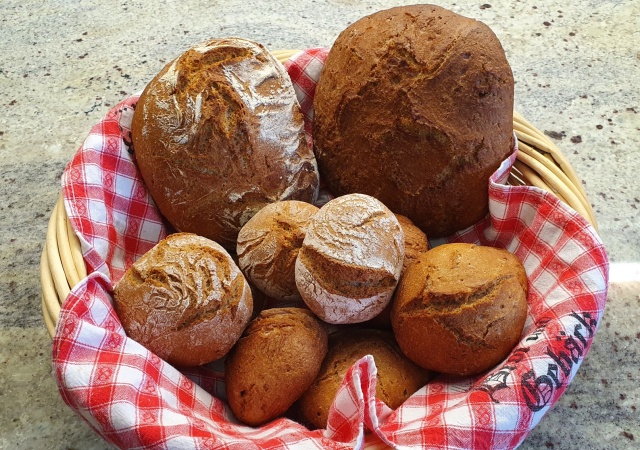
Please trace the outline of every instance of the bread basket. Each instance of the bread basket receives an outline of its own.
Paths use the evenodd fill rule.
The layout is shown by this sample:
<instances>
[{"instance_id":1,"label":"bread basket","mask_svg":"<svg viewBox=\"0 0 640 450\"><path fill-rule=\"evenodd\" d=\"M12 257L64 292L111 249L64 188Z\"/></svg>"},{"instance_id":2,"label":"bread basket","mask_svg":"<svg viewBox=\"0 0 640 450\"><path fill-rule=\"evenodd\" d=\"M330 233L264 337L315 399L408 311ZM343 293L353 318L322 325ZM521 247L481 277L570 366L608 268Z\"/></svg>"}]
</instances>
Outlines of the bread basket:
<instances>
[{"instance_id":1,"label":"bread basket","mask_svg":"<svg viewBox=\"0 0 640 450\"><path fill-rule=\"evenodd\" d=\"M446 411L428 399L445 397L459 400L449 406L459 407L461 396L470 396L471 413L454 426L470 427L472 439L488 439L500 446L515 446L562 393L573 377L589 347L606 299L607 261L597 231L594 214L579 179L568 161L550 139L515 112L513 124L519 150L493 175L490 187L506 213L498 224L511 230L515 240L501 242L499 234L486 234L481 240L497 238L496 246L516 245L509 250L519 251L537 271L535 276L542 280L555 280L555 290L544 289L535 295L544 303L531 306L534 318L519 348L499 367L475 383L430 383L421 398L434 413ZM111 420L115 417L136 417L144 422L145 418L131 410L124 416L117 410L104 411L84 402L91 397L94 387L107 387L119 369L111 371L100 362L103 355L110 362L115 349L133 349L127 370L135 369L142 354L149 364L165 367L167 375L161 380L176 389L190 392L190 399L206 397L206 404L219 405L220 379L205 372L178 372L134 342L128 344L108 299L109 278L99 271L88 272L92 259L85 253L89 265L85 265L80 243L69 220L61 193L51 215L41 262L43 317L49 333L54 339L55 376L65 400L111 443L121 443L124 438ZM353 366L345 379L350 378L336 397L337 404L344 395L364 406L364 416L348 417L355 428L333 428L330 438L342 442L362 442L364 425L388 443L385 436L393 436L393 412L375 402L375 364L369 355ZM307 67L316 67L310 77L318 77L327 49L312 49L301 52L290 50L272 53L289 68L302 63ZM513 393L528 410L508 428L502 421L514 398L504 397L503 380L518 377ZM271 429L294 441L283 441L283 447L300 438L320 442L329 436L298 429L298 424L277 422ZM449 418L439 424L434 416L424 417L419 427L437 440L446 435ZM230 425L223 423L230 420L217 405L213 427L224 435ZM117 398L139 392L126 377L112 386L126 389ZM204 425L184 408L172 411L198 428ZM561 373L538 374L538 370L554 364L549 358L559 358ZM459 239L473 239L483 225L479 224L460 233ZM538 245L537 233L552 233L554 245ZM253 439L248 429L234 426L235 439ZM89 333L76 342L74 337L84 325L84 318L90 318ZM582 343L578 356L557 345L575 344L576 338ZM562 311L554 311L556 302L575 295L584 300L563 303ZM512 195L525 203L526 208L510 208ZM298 95L304 114L309 105L309 98ZM75 310L87 298L97 306ZM91 367L98 369L96 374L105 378L85 378ZM528 372L520 372L522 359L528 360ZM413 416L409 404L401 421ZM257 439L264 439L267 431L256 429ZM89 284L103 293L94 298L95 291L87 291ZM73 397L78 386L85 401ZM119 407L109 393L110 408ZM510 187L501 184L507 174ZM555 255L556 242L562 254ZM575 329L575 339L566 333ZM78 218L71 207L71 219ZM117 132L118 141L127 140ZM296 86L297 77L289 72ZM575 258L579 267L570 266ZM487 434L491 423L493 435ZM105 185L95 184L101 191ZM293 434L287 435L290 426ZM545 385L555 381L555 386Z\"/></svg>"}]
</instances>

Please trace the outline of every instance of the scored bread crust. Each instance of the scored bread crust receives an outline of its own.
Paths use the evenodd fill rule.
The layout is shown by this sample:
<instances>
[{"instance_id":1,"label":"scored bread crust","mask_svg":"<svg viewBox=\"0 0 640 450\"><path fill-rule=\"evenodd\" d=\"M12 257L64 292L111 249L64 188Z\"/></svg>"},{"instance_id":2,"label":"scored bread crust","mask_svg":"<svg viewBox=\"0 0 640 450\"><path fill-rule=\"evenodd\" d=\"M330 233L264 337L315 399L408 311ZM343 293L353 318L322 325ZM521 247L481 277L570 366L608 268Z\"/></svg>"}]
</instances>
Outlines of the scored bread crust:
<instances>
[{"instance_id":1,"label":"scored bread crust","mask_svg":"<svg viewBox=\"0 0 640 450\"><path fill-rule=\"evenodd\" d=\"M168 236L136 261L114 287L114 307L127 335L172 364L183 366L201 365L219 359L227 353L240 336L250 319L253 305L250 287L241 272L225 249L211 240L189 233L177 233Z\"/></svg>"},{"instance_id":2,"label":"scored bread crust","mask_svg":"<svg viewBox=\"0 0 640 450\"><path fill-rule=\"evenodd\" d=\"M267 204L281 200L293 199L312 202L316 199L319 180L315 158L304 137L303 120L292 84L284 67L260 44L240 38L211 39L189 49L162 69L143 91L136 106L131 127L135 159L148 189L161 212L178 231L192 232L209 238L228 248L233 248L239 230L249 218Z\"/></svg>"},{"instance_id":3,"label":"scored bread crust","mask_svg":"<svg viewBox=\"0 0 640 450\"><path fill-rule=\"evenodd\" d=\"M471 376L493 367L509 354L519 340L527 315L527 277L523 265L516 256L503 249L459 243L442 245L427 252L405 272L394 297L391 318L394 335L403 352L415 363L429 370L460 376Z\"/></svg>"},{"instance_id":4,"label":"scored bread crust","mask_svg":"<svg viewBox=\"0 0 640 450\"><path fill-rule=\"evenodd\" d=\"M293 200L288 201L276 202L266 206L253 216L241 229L239 233L236 248L240 268L251 283L268 296L279 301L286 301L300 299L295 280L295 262L306 233L307 227L311 219L319 209L311 204Z\"/></svg>"},{"instance_id":5,"label":"scored bread crust","mask_svg":"<svg viewBox=\"0 0 640 450\"><path fill-rule=\"evenodd\" d=\"M376 197L394 212L407 216L430 237L443 237L475 223L488 213L488 182L490 176L513 150L513 108L514 86L513 75L499 40L487 25L433 5L413 5L384 10L358 20L339 34L327 57L314 96L313 141L321 175L329 190L336 196L358 191Z\"/></svg>"},{"instance_id":6,"label":"scored bread crust","mask_svg":"<svg viewBox=\"0 0 640 450\"><path fill-rule=\"evenodd\" d=\"M308 307L321 319L332 324L358 323L368 320L380 313L389 302L399 279L404 258L404 238L402 229L393 213L375 198L361 194L351 194L336 198L326 203L312 219L296 261L295 271L298 290Z\"/></svg>"}]
</instances>

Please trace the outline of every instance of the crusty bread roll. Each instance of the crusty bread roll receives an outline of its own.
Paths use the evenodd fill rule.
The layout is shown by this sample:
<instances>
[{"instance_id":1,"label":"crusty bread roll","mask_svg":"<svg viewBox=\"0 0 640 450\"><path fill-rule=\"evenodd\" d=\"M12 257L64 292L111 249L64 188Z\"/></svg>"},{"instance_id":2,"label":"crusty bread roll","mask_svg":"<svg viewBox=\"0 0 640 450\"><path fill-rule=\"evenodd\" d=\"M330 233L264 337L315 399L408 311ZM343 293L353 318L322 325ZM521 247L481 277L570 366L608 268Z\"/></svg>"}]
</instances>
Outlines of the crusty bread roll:
<instances>
[{"instance_id":1,"label":"crusty bread roll","mask_svg":"<svg viewBox=\"0 0 640 450\"><path fill-rule=\"evenodd\" d=\"M242 337L228 356L225 363L225 381L228 403L236 418L248 425L257 426L284 414L316 378L327 351L328 343L327 331L309 310L297 308L274 308L262 311L250 324Z\"/></svg>"},{"instance_id":2,"label":"crusty bread roll","mask_svg":"<svg viewBox=\"0 0 640 450\"><path fill-rule=\"evenodd\" d=\"M440 237L474 224L488 212L488 179L513 149L513 75L497 36L484 24L433 5L414 5L388 9L360 19L344 30L336 40L329 53L315 91L314 104L313 141L321 175L334 196L358 191L376 197L394 212L407 216L430 237Z\"/></svg>"},{"instance_id":3,"label":"crusty bread roll","mask_svg":"<svg viewBox=\"0 0 640 450\"><path fill-rule=\"evenodd\" d=\"M527 314L527 277L523 266L516 256L503 249L459 243L438 246L424 254L418 261L407 269L396 291L391 316L394 335L403 352L415 363L429 370L460 376L474 375L496 366L513 348L521 335Z\"/></svg>"},{"instance_id":4,"label":"crusty bread roll","mask_svg":"<svg viewBox=\"0 0 640 450\"><path fill-rule=\"evenodd\" d=\"M271 202L290 199L313 202L317 194L318 176L315 158L304 137L303 120L291 81L282 65L261 45L244 39L230 38L210 40L195 46L167 65L145 88L136 106L131 127L135 158L146 186L161 212L177 230L192 232L209 238L228 248L234 248L238 231L251 216Z\"/></svg>"},{"instance_id":5,"label":"crusty bread roll","mask_svg":"<svg viewBox=\"0 0 640 450\"><path fill-rule=\"evenodd\" d=\"M250 320L252 309L252 298L248 283L225 249L211 240L189 233L177 233L168 236L137 260L116 284L114 290L114 307L127 335L172 364L183 366L201 365L219 359L227 353L238 339Z\"/></svg>"},{"instance_id":6,"label":"crusty bread roll","mask_svg":"<svg viewBox=\"0 0 640 450\"><path fill-rule=\"evenodd\" d=\"M303 422L314 428L326 428L329 410L346 373L353 364L366 355L372 355L376 364L377 372L376 396L391 408L396 409L408 398L427 383L430 373L417 366L403 355L390 332L356 328L333 333L329 336L329 350L316 379L300 399L296 409Z\"/></svg>"},{"instance_id":7,"label":"crusty bread roll","mask_svg":"<svg viewBox=\"0 0 640 450\"><path fill-rule=\"evenodd\" d=\"M259 289L273 299L287 301L300 298L295 280L295 262L306 232L307 227L311 219L318 211L317 207L309 203L292 200L269 204L253 216L241 229L238 236L236 249L239 261L239 266L247 278Z\"/></svg>"},{"instance_id":8,"label":"crusty bread roll","mask_svg":"<svg viewBox=\"0 0 640 450\"><path fill-rule=\"evenodd\" d=\"M393 213L374 197L361 194L351 194L329 200L311 220L295 265L296 284L304 301L317 316L328 323L337 324L359 323L371 319L382 311L390 300L399 278L404 257L404 238L402 229Z\"/></svg>"}]
</instances>

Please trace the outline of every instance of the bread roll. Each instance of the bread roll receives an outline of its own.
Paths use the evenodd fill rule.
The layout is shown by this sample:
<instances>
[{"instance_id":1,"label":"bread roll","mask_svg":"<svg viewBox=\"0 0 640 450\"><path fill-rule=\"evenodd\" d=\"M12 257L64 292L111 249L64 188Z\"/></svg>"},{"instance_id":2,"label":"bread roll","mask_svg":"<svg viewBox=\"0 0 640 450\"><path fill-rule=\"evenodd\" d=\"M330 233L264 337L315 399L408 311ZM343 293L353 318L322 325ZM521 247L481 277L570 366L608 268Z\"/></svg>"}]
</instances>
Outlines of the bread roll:
<instances>
[{"instance_id":1,"label":"bread roll","mask_svg":"<svg viewBox=\"0 0 640 450\"><path fill-rule=\"evenodd\" d=\"M524 268L516 256L503 249L459 243L441 245L425 253L418 261L407 269L396 291L391 316L394 334L401 349L410 359L420 366L433 371L462 376L471 376L492 368L508 355L519 340L527 315L527 278Z\"/></svg>"},{"instance_id":2,"label":"bread roll","mask_svg":"<svg viewBox=\"0 0 640 450\"><path fill-rule=\"evenodd\" d=\"M248 283L225 249L211 240L189 233L177 233L168 236L137 260L116 284L114 290L114 308L128 336L135 340L168 362L180 366L190 366L208 363L224 356L239 338L249 321L252 313L252 298Z\"/></svg>"},{"instance_id":3,"label":"bread roll","mask_svg":"<svg viewBox=\"0 0 640 450\"><path fill-rule=\"evenodd\" d=\"M307 227L311 219L318 211L317 207L308 203L293 200L273 203L266 206L250 219L241 229L239 233L236 247L239 260L239 266L247 278L259 289L271 298L283 301L288 301L300 298L295 280L295 262L306 232Z\"/></svg>"},{"instance_id":4,"label":"bread roll","mask_svg":"<svg viewBox=\"0 0 640 450\"><path fill-rule=\"evenodd\" d=\"M304 138L303 120L290 79L281 64L261 45L244 39L230 38L210 40L193 47L171 62L146 86L136 106L131 127L135 158L146 186L161 212L177 230L192 232L209 238L228 248L234 248L238 231L250 217L266 205L275 201L291 199L313 202L317 194L318 178L316 161Z\"/></svg>"},{"instance_id":5,"label":"bread roll","mask_svg":"<svg viewBox=\"0 0 640 450\"><path fill-rule=\"evenodd\" d=\"M407 216L430 237L440 237L474 224L488 213L488 179L513 149L513 75L497 37L485 24L433 5L412 5L381 11L356 21L339 35L329 53L315 91L314 104L313 141L321 175L329 190L336 196L358 191L376 197L394 212Z\"/></svg>"},{"instance_id":6,"label":"bread roll","mask_svg":"<svg viewBox=\"0 0 640 450\"><path fill-rule=\"evenodd\" d=\"M326 428L329 410L346 373L353 364L366 355L373 355L377 370L376 397L393 409L398 407L408 398L427 383L431 373L418 367L403 355L390 332L367 329L353 329L330 334L329 350L316 379L300 399L297 409L303 421L315 428Z\"/></svg>"},{"instance_id":7,"label":"bread roll","mask_svg":"<svg viewBox=\"0 0 640 450\"><path fill-rule=\"evenodd\" d=\"M285 413L315 379L327 350L327 332L321 323L307 309L291 308L274 308L260 312L259 316L250 323L242 337L226 359L225 380L228 403L235 416L245 424L256 426L267 422Z\"/></svg>"},{"instance_id":8,"label":"bread roll","mask_svg":"<svg viewBox=\"0 0 640 450\"><path fill-rule=\"evenodd\" d=\"M332 200L325 204L311 220L295 265L296 284L305 303L320 319L333 324L342 324L363 322L372 318L381 312L390 300L399 278L404 257L404 238L402 229L393 213L375 198L361 194L350 194Z\"/></svg>"}]
</instances>

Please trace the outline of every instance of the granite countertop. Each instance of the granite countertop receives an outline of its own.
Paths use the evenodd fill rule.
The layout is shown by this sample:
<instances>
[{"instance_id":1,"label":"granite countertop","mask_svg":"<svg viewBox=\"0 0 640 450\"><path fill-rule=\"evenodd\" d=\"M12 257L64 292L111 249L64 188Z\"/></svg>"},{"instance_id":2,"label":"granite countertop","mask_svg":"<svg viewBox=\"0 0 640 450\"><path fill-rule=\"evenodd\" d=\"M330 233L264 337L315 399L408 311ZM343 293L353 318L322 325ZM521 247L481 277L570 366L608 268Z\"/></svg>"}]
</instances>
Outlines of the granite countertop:
<instances>
[{"instance_id":1,"label":"granite countertop","mask_svg":"<svg viewBox=\"0 0 640 450\"><path fill-rule=\"evenodd\" d=\"M92 0L38 2L26 0L3 0L0 4L0 225L2 235L0 255L0 448L29 449L101 449L109 447L63 404L51 374L51 342L42 320L39 264L49 216L58 195L62 171L91 127L117 102L142 89L164 64L191 45L211 37L240 36L259 41L271 49L329 46L342 28L362 16L403 1L305 0L275 2L211 1L103 2ZM555 140L579 174L596 213L600 232L611 260L611 282L606 310L590 352L565 394L522 444L521 449L569 449L638 448L640 439L640 247L640 194L638 181L640 145L640 3L634 0L500 1L457 0L438 4L487 23L501 39L516 78L516 109Z\"/></svg>"}]
</instances>

